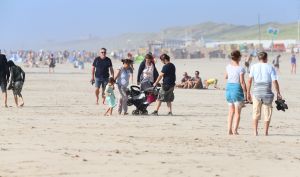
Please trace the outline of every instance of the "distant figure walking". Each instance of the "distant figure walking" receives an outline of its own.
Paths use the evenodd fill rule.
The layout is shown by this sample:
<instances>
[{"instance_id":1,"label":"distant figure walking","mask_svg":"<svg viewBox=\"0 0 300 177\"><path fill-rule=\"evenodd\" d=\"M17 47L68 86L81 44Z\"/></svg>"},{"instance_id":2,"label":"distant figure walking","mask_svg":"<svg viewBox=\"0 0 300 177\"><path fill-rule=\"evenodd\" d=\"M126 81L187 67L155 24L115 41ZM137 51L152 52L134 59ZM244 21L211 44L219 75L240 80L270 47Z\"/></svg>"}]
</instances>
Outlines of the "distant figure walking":
<instances>
[{"instance_id":1,"label":"distant figure walking","mask_svg":"<svg viewBox=\"0 0 300 177\"><path fill-rule=\"evenodd\" d=\"M55 59L53 54L50 54L49 59L49 72L50 74L52 69L52 73L54 73L55 63L56 65Z\"/></svg>"},{"instance_id":2,"label":"distant figure walking","mask_svg":"<svg viewBox=\"0 0 300 177\"><path fill-rule=\"evenodd\" d=\"M8 65L10 70L10 81L8 89L12 89L16 106L18 107L18 106L22 107L24 106L24 102L23 97L21 93L23 86L23 85L25 81L25 72L19 66L15 65L13 61L8 61ZM19 97L21 101L19 105Z\"/></svg>"},{"instance_id":3,"label":"distant figure walking","mask_svg":"<svg viewBox=\"0 0 300 177\"><path fill-rule=\"evenodd\" d=\"M291 74L296 74L296 57L294 53L291 58Z\"/></svg>"},{"instance_id":4,"label":"distant figure walking","mask_svg":"<svg viewBox=\"0 0 300 177\"><path fill-rule=\"evenodd\" d=\"M229 107L228 118L228 134L230 135L235 134L233 135L238 135L238 130L240 119L241 112L242 108L244 105L244 101L246 97L246 86L244 78L245 73L245 69L239 65L241 59L241 55L240 51L236 50L231 53L231 59L232 57L231 63L227 65L225 79L227 79L226 92L226 99L228 103ZM233 117L235 121L233 129L232 131Z\"/></svg>"}]
</instances>

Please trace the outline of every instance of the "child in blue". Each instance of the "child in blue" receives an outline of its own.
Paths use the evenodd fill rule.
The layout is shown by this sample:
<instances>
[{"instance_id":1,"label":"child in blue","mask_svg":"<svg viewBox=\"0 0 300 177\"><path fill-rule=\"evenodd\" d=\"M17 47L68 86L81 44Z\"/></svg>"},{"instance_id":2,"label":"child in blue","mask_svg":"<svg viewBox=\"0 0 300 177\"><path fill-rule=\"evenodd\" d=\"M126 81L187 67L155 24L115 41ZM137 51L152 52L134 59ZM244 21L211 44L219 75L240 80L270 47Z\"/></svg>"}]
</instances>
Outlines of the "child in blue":
<instances>
[{"instance_id":1,"label":"child in blue","mask_svg":"<svg viewBox=\"0 0 300 177\"><path fill-rule=\"evenodd\" d=\"M105 93L105 97L106 95L105 99L108 106L109 107L104 115L106 116L110 115L111 117L113 109L117 104L116 105L116 100L114 92L114 88L115 80L111 77L110 76L107 86L106 84Z\"/></svg>"}]
</instances>

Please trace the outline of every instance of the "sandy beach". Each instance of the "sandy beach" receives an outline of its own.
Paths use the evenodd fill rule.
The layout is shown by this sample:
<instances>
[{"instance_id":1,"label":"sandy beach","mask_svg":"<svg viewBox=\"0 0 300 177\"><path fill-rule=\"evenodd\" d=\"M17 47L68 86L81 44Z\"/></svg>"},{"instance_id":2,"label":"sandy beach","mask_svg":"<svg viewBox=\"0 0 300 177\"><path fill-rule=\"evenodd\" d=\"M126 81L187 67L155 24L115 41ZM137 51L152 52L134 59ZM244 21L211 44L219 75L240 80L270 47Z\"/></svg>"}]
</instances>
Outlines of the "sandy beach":
<instances>
[{"instance_id":1,"label":"sandy beach","mask_svg":"<svg viewBox=\"0 0 300 177\"><path fill-rule=\"evenodd\" d=\"M72 65L57 65L55 74L48 74L47 66L40 68L23 68L27 74L23 94L25 101L25 108L15 108L11 91L9 91L9 108L0 107L0 177L105 177L148 177L184 177L216 176L241 177L295 177L300 176L300 100L300 75L290 75L289 57L283 57L281 61L279 79L282 95L286 99L289 109L285 112L279 112L274 108L269 137L263 136L263 121L259 125L260 129L258 138L253 136L252 123L252 105L246 105L242 112L239 132L240 136L230 136L226 134L228 109L223 90L216 90L212 88L207 90L189 90L175 89L174 117L163 116L167 114L166 104L163 104L158 117L148 116L118 116L115 110L112 117L103 117L106 106L102 105L95 105L94 87L89 84L91 65L87 63L84 70L75 69ZM220 87L225 88L224 70L229 59L200 59L198 60L173 60L177 68L177 81L181 80L182 74L185 70L191 75L199 69L201 79L218 78ZM118 61L113 61L115 70L122 63ZM152 112L154 108L154 104L147 109ZM157 68L161 70L162 64L158 62ZM138 65L135 65L135 77L138 69ZM128 108L130 113L134 108L133 106Z\"/></svg>"}]
</instances>

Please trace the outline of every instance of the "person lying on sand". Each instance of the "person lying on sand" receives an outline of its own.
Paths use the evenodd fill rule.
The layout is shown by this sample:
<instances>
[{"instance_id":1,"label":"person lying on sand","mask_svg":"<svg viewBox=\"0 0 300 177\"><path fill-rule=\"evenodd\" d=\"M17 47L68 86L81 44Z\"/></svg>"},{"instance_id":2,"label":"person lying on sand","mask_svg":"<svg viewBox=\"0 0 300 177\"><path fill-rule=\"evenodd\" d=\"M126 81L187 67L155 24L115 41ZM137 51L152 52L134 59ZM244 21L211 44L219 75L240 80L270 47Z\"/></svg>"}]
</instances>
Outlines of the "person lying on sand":
<instances>
[{"instance_id":1,"label":"person lying on sand","mask_svg":"<svg viewBox=\"0 0 300 177\"><path fill-rule=\"evenodd\" d=\"M207 89L209 89L207 88L211 85L214 85L215 90L216 89L220 89L217 84L218 83L218 79L214 78L210 79L204 80L204 86L205 84L204 88Z\"/></svg>"}]
</instances>

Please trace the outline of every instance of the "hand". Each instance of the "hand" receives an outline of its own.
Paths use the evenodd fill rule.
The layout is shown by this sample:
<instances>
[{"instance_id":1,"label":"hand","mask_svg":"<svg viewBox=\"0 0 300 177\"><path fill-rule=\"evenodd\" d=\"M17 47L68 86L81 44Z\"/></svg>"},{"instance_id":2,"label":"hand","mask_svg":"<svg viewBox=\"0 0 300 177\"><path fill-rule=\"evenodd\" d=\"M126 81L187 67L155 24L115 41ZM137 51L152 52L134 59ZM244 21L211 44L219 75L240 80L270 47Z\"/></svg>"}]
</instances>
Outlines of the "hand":
<instances>
[{"instance_id":1,"label":"hand","mask_svg":"<svg viewBox=\"0 0 300 177\"><path fill-rule=\"evenodd\" d=\"M91 79L90 83L93 85L95 82L95 80L93 79Z\"/></svg>"},{"instance_id":2,"label":"hand","mask_svg":"<svg viewBox=\"0 0 300 177\"><path fill-rule=\"evenodd\" d=\"M280 93L277 93L277 100L282 99L282 97Z\"/></svg>"}]
</instances>

